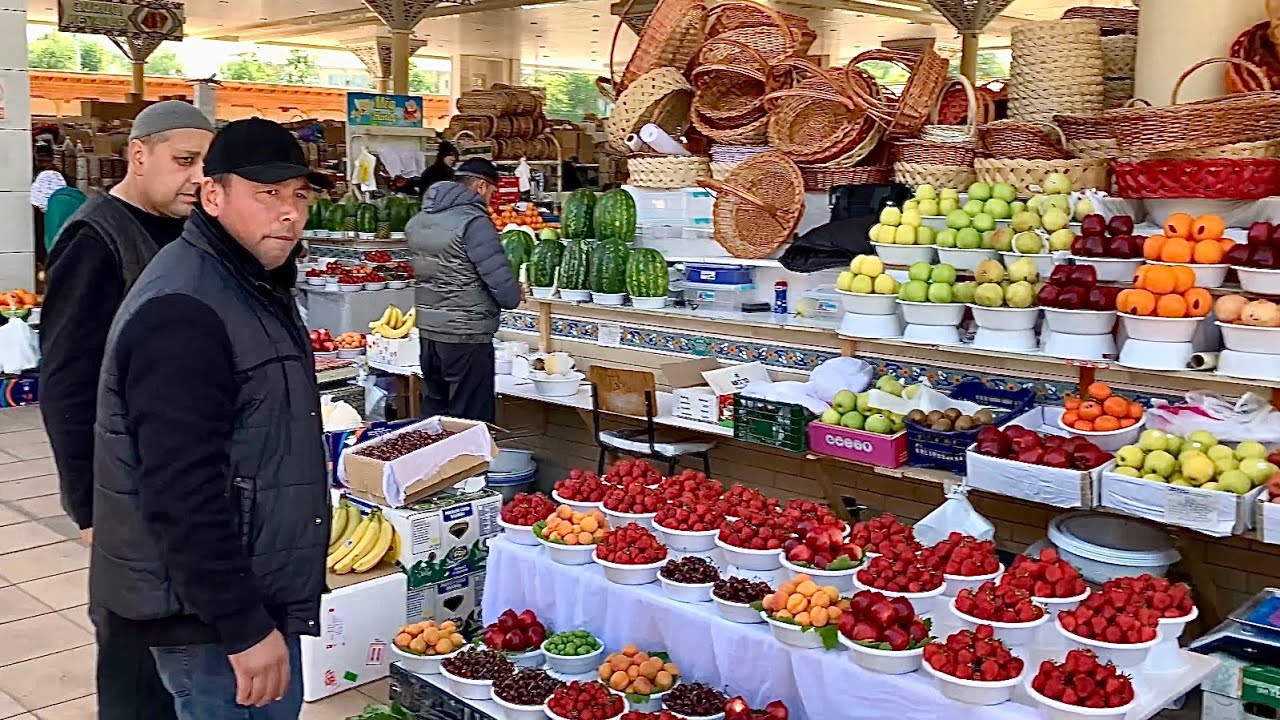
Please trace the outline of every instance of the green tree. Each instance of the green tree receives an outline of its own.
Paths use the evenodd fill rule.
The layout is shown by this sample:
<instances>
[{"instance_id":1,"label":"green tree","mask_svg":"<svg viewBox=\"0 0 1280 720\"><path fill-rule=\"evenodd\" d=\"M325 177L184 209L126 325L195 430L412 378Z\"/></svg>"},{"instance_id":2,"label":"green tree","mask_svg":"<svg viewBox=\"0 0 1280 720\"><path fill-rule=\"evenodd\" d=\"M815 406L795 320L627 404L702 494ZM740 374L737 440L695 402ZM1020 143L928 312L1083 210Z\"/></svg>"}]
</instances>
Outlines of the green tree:
<instances>
[{"instance_id":1,"label":"green tree","mask_svg":"<svg viewBox=\"0 0 1280 720\"><path fill-rule=\"evenodd\" d=\"M79 69L90 72L104 72L105 54L103 46L96 42L92 41L83 41L79 43Z\"/></svg>"},{"instance_id":2,"label":"green tree","mask_svg":"<svg viewBox=\"0 0 1280 720\"><path fill-rule=\"evenodd\" d=\"M587 114L593 113L598 114L603 110L602 99L595 85L595 77L589 74L552 71L537 71L525 76L525 84L543 88L546 94L546 113L551 117L573 120L580 120Z\"/></svg>"},{"instance_id":3,"label":"green tree","mask_svg":"<svg viewBox=\"0 0 1280 720\"><path fill-rule=\"evenodd\" d=\"M283 66L278 73L278 82L296 85L306 85L318 83L319 78L319 70L314 55L310 52L298 49L291 49Z\"/></svg>"},{"instance_id":4,"label":"green tree","mask_svg":"<svg viewBox=\"0 0 1280 720\"><path fill-rule=\"evenodd\" d=\"M28 49L30 67L34 69L61 70L78 70L81 65L81 57L77 51L75 39L68 35L51 31L31 42Z\"/></svg>"},{"instance_id":5,"label":"green tree","mask_svg":"<svg viewBox=\"0 0 1280 720\"><path fill-rule=\"evenodd\" d=\"M981 82L996 79L1008 79L1010 72L1010 68L1008 62L1001 58L996 51L979 51L978 57L977 79ZM949 73L955 75L960 74L960 63L961 59L959 55L955 55L950 59Z\"/></svg>"},{"instance_id":6,"label":"green tree","mask_svg":"<svg viewBox=\"0 0 1280 720\"><path fill-rule=\"evenodd\" d=\"M889 86L901 86L907 82L909 75L905 69L894 63L879 61L868 61L857 65L860 69L864 70L880 83Z\"/></svg>"},{"instance_id":7,"label":"green tree","mask_svg":"<svg viewBox=\"0 0 1280 720\"><path fill-rule=\"evenodd\" d=\"M154 76L179 77L185 74L181 63L175 52L168 50L158 50L151 55L146 62L145 68L146 74Z\"/></svg>"},{"instance_id":8,"label":"green tree","mask_svg":"<svg viewBox=\"0 0 1280 720\"><path fill-rule=\"evenodd\" d=\"M410 71L409 86L410 93L421 94L440 94L440 78L438 73L429 73L416 67L411 67Z\"/></svg>"},{"instance_id":9,"label":"green tree","mask_svg":"<svg viewBox=\"0 0 1280 720\"><path fill-rule=\"evenodd\" d=\"M223 80L250 82L277 82L280 76L279 67L262 62L254 51L238 54L234 59L222 65L219 74Z\"/></svg>"}]
</instances>

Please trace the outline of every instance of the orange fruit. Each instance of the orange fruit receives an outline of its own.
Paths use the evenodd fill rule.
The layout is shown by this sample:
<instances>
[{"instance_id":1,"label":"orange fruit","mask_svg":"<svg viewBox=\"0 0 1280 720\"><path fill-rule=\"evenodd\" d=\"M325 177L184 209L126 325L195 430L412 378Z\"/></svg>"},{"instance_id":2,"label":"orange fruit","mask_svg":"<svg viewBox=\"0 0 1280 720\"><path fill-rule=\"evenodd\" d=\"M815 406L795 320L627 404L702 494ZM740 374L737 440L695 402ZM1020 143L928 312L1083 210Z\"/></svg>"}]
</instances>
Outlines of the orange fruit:
<instances>
[{"instance_id":1,"label":"orange fruit","mask_svg":"<svg viewBox=\"0 0 1280 720\"><path fill-rule=\"evenodd\" d=\"M1154 311L1156 303L1156 298L1150 291L1143 289L1133 289L1123 291L1118 295L1117 302L1118 310L1127 314L1141 316L1151 315Z\"/></svg>"},{"instance_id":2,"label":"orange fruit","mask_svg":"<svg viewBox=\"0 0 1280 720\"><path fill-rule=\"evenodd\" d=\"M1116 417L1108 415L1103 415L1094 422L1095 431L1106 432L1114 431L1120 429L1120 419Z\"/></svg>"},{"instance_id":3,"label":"orange fruit","mask_svg":"<svg viewBox=\"0 0 1280 720\"><path fill-rule=\"evenodd\" d=\"M1127 415L1129 418L1134 420L1141 419L1145 411L1143 406L1139 403L1134 401L1130 401Z\"/></svg>"},{"instance_id":4,"label":"orange fruit","mask_svg":"<svg viewBox=\"0 0 1280 720\"><path fill-rule=\"evenodd\" d=\"M1222 238L1225 230L1225 224L1222 218L1218 216L1210 214L1206 214L1198 217L1193 221L1191 232L1191 237L1198 241L1203 240L1216 240Z\"/></svg>"},{"instance_id":5,"label":"orange fruit","mask_svg":"<svg viewBox=\"0 0 1280 720\"><path fill-rule=\"evenodd\" d=\"M1162 296L1158 299L1155 312L1157 316L1165 318L1183 318L1187 317L1187 304L1182 295L1176 294L1167 294Z\"/></svg>"},{"instance_id":6,"label":"orange fruit","mask_svg":"<svg viewBox=\"0 0 1280 720\"><path fill-rule=\"evenodd\" d=\"M1189 317L1204 317L1214 308L1214 301L1212 296L1207 289L1194 287L1184 291L1183 296L1187 307L1186 312Z\"/></svg>"},{"instance_id":7,"label":"orange fruit","mask_svg":"<svg viewBox=\"0 0 1280 720\"><path fill-rule=\"evenodd\" d=\"M1080 398L1070 394L1067 394L1064 400L1064 407L1069 411L1078 409L1081 402Z\"/></svg>"},{"instance_id":8,"label":"orange fruit","mask_svg":"<svg viewBox=\"0 0 1280 720\"><path fill-rule=\"evenodd\" d=\"M1139 266L1135 272L1132 282L1135 288L1142 289L1146 289L1146 274L1152 266L1146 264Z\"/></svg>"},{"instance_id":9,"label":"orange fruit","mask_svg":"<svg viewBox=\"0 0 1280 720\"><path fill-rule=\"evenodd\" d=\"M1103 409L1106 415L1118 418L1127 416L1129 405L1129 401L1125 398L1118 396L1111 396L1106 399L1103 404Z\"/></svg>"},{"instance_id":10,"label":"orange fruit","mask_svg":"<svg viewBox=\"0 0 1280 720\"><path fill-rule=\"evenodd\" d=\"M1104 383L1099 382L1095 382L1086 387L1086 394L1093 400L1101 402L1106 400L1113 395L1110 387Z\"/></svg>"},{"instance_id":11,"label":"orange fruit","mask_svg":"<svg viewBox=\"0 0 1280 720\"><path fill-rule=\"evenodd\" d=\"M1171 263L1186 263L1191 261L1193 253L1193 247L1191 241L1183 238L1169 238L1163 245L1161 249L1161 261Z\"/></svg>"},{"instance_id":12,"label":"orange fruit","mask_svg":"<svg viewBox=\"0 0 1280 720\"><path fill-rule=\"evenodd\" d=\"M1196 219L1185 213L1176 213L1169 216L1166 220L1164 226L1164 234L1170 238L1187 238L1191 237L1192 230Z\"/></svg>"},{"instance_id":13,"label":"orange fruit","mask_svg":"<svg viewBox=\"0 0 1280 720\"><path fill-rule=\"evenodd\" d=\"M1172 292L1181 294L1194 286L1196 277L1193 269L1187 266L1181 265L1179 266L1173 266L1170 268L1174 274L1174 287Z\"/></svg>"},{"instance_id":14,"label":"orange fruit","mask_svg":"<svg viewBox=\"0 0 1280 720\"><path fill-rule=\"evenodd\" d=\"M1144 288L1157 296L1167 294L1173 291L1176 285L1176 276L1172 268L1168 266L1150 266L1144 275Z\"/></svg>"},{"instance_id":15,"label":"orange fruit","mask_svg":"<svg viewBox=\"0 0 1280 720\"><path fill-rule=\"evenodd\" d=\"M1126 428L1131 427L1136 424L1137 420L1128 417L1120 419L1120 428Z\"/></svg>"},{"instance_id":16,"label":"orange fruit","mask_svg":"<svg viewBox=\"0 0 1280 720\"><path fill-rule=\"evenodd\" d=\"M1219 242L1215 240L1204 240L1196 243L1193 250L1193 262L1200 264L1213 264L1221 262L1224 252Z\"/></svg>"},{"instance_id":17,"label":"orange fruit","mask_svg":"<svg viewBox=\"0 0 1280 720\"><path fill-rule=\"evenodd\" d=\"M1090 432L1094 430L1094 425L1091 421L1079 420L1072 427L1077 430L1086 432Z\"/></svg>"},{"instance_id":18,"label":"orange fruit","mask_svg":"<svg viewBox=\"0 0 1280 720\"><path fill-rule=\"evenodd\" d=\"M1077 411L1073 410L1067 410L1062 417L1061 423L1068 427L1073 427L1075 422L1076 422L1080 419Z\"/></svg>"},{"instance_id":19,"label":"orange fruit","mask_svg":"<svg viewBox=\"0 0 1280 720\"><path fill-rule=\"evenodd\" d=\"M1143 255L1146 260L1159 260L1162 248L1167 239L1164 235L1155 235L1147 238L1143 245Z\"/></svg>"},{"instance_id":20,"label":"orange fruit","mask_svg":"<svg viewBox=\"0 0 1280 720\"><path fill-rule=\"evenodd\" d=\"M1095 420L1103 414L1102 405L1096 402L1090 401L1083 402L1078 410L1078 414L1081 420L1091 422Z\"/></svg>"}]
</instances>

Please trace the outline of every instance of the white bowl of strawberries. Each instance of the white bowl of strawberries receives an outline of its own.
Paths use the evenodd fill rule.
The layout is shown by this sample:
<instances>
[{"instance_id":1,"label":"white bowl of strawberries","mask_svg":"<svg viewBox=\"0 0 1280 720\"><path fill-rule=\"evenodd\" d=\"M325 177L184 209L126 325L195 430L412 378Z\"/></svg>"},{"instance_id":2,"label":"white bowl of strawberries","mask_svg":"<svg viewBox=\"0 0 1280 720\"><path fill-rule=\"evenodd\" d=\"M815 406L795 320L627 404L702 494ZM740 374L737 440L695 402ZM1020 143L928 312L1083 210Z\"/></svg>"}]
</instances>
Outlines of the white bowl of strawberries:
<instances>
[{"instance_id":1,"label":"white bowl of strawberries","mask_svg":"<svg viewBox=\"0 0 1280 720\"><path fill-rule=\"evenodd\" d=\"M660 538L672 551L695 553L705 553L715 548L715 539L725 519L725 503L719 499L660 486L658 490L666 500L653 519L653 528ZM665 483L676 478L669 478Z\"/></svg>"},{"instance_id":2,"label":"white bowl of strawberries","mask_svg":"<svg viewBox=\"0 0 1280 720\"><path fill-rule=\"evenodd\" d=\"M556 503L568 505L576 511L585 512L602 507L601 503L608 489L597 474L593 471L576 469L570 471L568 478L556 482L552 492L552 498Z\"/></svg>"},{"instance_id":3,"label":"white bowl of strawberries","mask_svg":"<svg viewBox=\"0 0 1280 720\"><path fill-rule=\"evenodd\" d=\"M1144 669L1150 672L1179 672L1186 664L1179 651L1179 639L1188 624L1196 619L1199 614L1191 595L1191 587L1184 583L1173 583L1167 579L1145 574L1141 576L1111 579L1102 585L1101 594L1119 591L1139 594L1138 603L1159 613L1157 633L1159 641L1146 657Z\"/></svg>"},{"instance_id":4,"label":"white bowl of strawberries","mask_svg":"<svg viewBox=\"0 0 1280 720\"><path fill-rule=\"evenodd\" d=\"M546 496L539 493L519 493L503 507L499 519L499 524L504 530L504 535L514 543L536 547L540 541L533 531L533 527L537 522L546 518L556 512L556 505Z\"/></svg>"},{"instance_id":5,"label":"white bowl of strawberries","mask_svg":"<svg viewBox=\"0 0 1280 720\"><path fill-rule=\"evenodd\" d=\"M1042 548L1037 557L1018 556L1001 577L1000 584L1012 586L1030 594L1035 602L1045 606L1053 616L1059 611L1073 609L1089 596L1090 591L1078 570L1060 557L1056 548Z\"/></svg>"},{"instance_id":6,"label":"white bowl of strawberries","mask_svg":"<svg viewBox=\"0 0 1280 720\"><path fill-rule=\"evenodd\" d=\"M1159 641L1159 624L1160 613L1143 605L1143 596L1120 590L1110 590L1089 595L1076 609L1059 612L1056 621L1056 628L1069 643L1092 650L1101 660L1111 662L1125 670L1136 670L1144 663L1150 651Z\"/></svg>"},{"instance_id":7,"label":"white bowl of strawberries","mask_svg":"<svg viewBox=\"0 0 1280 720\"><path fill-rule=\"evenodd\" d=\"M569 720L583 717L584 712L600 720L616 720L628 711L628 701L621 695L611 692L605 684L597 681L579 681L575 680L555 690L547 701L544 709L549 720Z\"/></svg>"},{"instance_id":8,"label":"white bowl of strawberries","mask_svg":"<svg viewBox=\"0 0 1280 720\"><path fill-rule=\"evenodd\" d=\"M1087 650L1076 649L1068 652L1061 663L1048 660L1041 663L1035 675L1026 682L1026 688L1033 703L1041 707L1047 720L1080 720L1084 718L1124 718L1137 702L1131 679L1112 664L1102 664L1094 653Z\"/></svg>"},{"instance_id":9,"label":"white bowl of strawberries","mask_svg":"<svg viewBox=\"0 0 1280 720\"><path fill-rule=\"evenodd\" d=\"M1011 586L988 581L975 590L963 589L951 601L949 607L953 616L967 629L974 629L981 625L987 625L994 628L996 636L1007 645L1015 647L1027 647L1033 644L1039 629L1052 618L1044 607L1034 602L1027 593Z\"/></svg>"},{"instance_id":10,"label":"white bowl of strawberries","mask_svg":"<svg viewBox=\"0 0 1280 720\"><path fill-rule=\"evenodd\" d=\"M938 599L946 592L946 584L941 573L924 565L913 555L905 557L900 555L896 557L880 556L872 559L853 576L855 590L873 590L891 598L900 597L907 599L921 615L928 615L938 609Z\"/></svg>"},{"instance_id":11,"label":"white bowl of strawberries","mask_svg":"<svg viewBox=\"0 0 1280 720\"><path fill-rule=\"evenodd\" d=\"M959 631L946 639L926 645L923 651L923 670L935 678L940 692L947 698L970 705L989 706L1009 701L1025 670L1024 661L1014 655L1004 643L994 637L994 629L989 625L979 625L976 629Z\"/></svg>"},{"instance_id":12,"label":"white bowl of strawberries","mask_svg":"<svg viewBox=\"0 0 1280 720\"><path fill-rule=\"evenodd\" d=\"M777 513L742 510L744 516L732 521L727 520L722 524L714 543L723 553L728 564L748 571L763 572L779 569L781 565L779 551L790 530L781 525Z\"/></svg>"},{"instance_id":13,"label":"white bowl of strawberries","mask_svg":"<svg viewBox=\"0 0 1280 720\"><path fill-rule=\"evenodd\" d=\"M902 597L891 597L873 590L865 590L854 594L849 603L849 610L841 614L838 626L841 644L853 651L854 662L867 670L883 674L903 674L913 672L921 666L924 646L930 641L931 622L919 615L912 602Z\"/></svg>"},{"instance_id":14,"label":"white bowl of strawberries","mask_svg":"<svg viewBox=\"0 0 1280 720\"><path fill-rule=\"evenodd\" d=\"M632 485L610 487L606 493L602 502L602 507L606 517L613 526L618 527L634 523L652 531L655 518L659 509L665 504L659 492L646 486L635 480Z\"/></svg>"},{"instance_id":15,"label":"white bowl of strawberries","mask_svg":"<svg viewBox=\"0 0 1280 720\"><path fill-rule=\"evenodd\" d=\"M607 579L611 582L622 585L643 585L656 581L659 571L666 563L668 551L657 539L649 529L634 523L630 523L609 532L595 545L594 561L601 566Z\"/></svg>"},{"instance_id":16,"label":"white bowl of strawberries","mask_svg":"<svg viewBox=\"0 0 1280 720\"><path fill-rule=\"evenodd\" d=\"M963 589L976 589L984 583L998 578L1005 569L996 556L994 541L982 540L953 531L948 537L919 553L921 562L929 567L942 572L946 587L945 596L954 597Z\"/></svg>"}]
</instances>

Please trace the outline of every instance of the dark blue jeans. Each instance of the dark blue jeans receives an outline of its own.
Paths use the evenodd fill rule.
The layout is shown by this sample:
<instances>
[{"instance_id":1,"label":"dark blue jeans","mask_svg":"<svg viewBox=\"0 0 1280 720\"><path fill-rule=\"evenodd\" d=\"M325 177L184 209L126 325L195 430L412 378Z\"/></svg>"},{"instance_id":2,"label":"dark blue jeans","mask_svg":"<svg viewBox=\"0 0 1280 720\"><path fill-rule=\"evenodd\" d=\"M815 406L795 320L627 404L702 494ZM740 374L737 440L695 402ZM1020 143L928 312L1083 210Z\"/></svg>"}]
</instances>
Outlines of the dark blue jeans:
<instances>
[{"instance_id":1,"label":"dark blue jeans","mask_svg":"<svg viewBox=\"0 0 1280 720\"><path fill-rule=\"evenodd\" d=\"M286 641L289 651L290 679L288 688L281 700L260 708L240 706L236 702L236 681L234 673L223 649L216 645L197 645L153 648L157 669L166 687L175 699L179 720L297 720L301 710L303 695L299 636L287 636Z\"/></svg>"}]
</instances>

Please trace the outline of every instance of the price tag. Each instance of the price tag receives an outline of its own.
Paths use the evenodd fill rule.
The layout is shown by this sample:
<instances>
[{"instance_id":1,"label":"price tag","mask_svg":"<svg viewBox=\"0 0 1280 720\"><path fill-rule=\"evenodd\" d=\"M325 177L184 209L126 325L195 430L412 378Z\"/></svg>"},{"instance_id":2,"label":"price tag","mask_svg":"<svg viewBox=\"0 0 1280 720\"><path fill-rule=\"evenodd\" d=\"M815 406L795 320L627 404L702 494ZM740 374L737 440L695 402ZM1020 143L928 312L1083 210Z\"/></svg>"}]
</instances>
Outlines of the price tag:
<instances>
[{"instance_id":1,"label":"price tag","mask_svg":"<svg viewBox=\"0 0 1280 720\"><path fill-rule=\"evenodd\" d=\"M597 340L598 344L604 346L617 347L621 345L621 326L617 323L599 323L597 326Z\"/></svg>"},{"instance_id":2,"label":"price tag","mask_svg":"<svg viewBox=\"0 0 1280 720\"><path fill-rule=\"evenodd\" d=\"M1219 502L1213 493L1175 486L1170 486L1166 489L1164 515L1165 522L1186 527L1207 527L1217 523Z\"/></svg>"}]
</instances>

